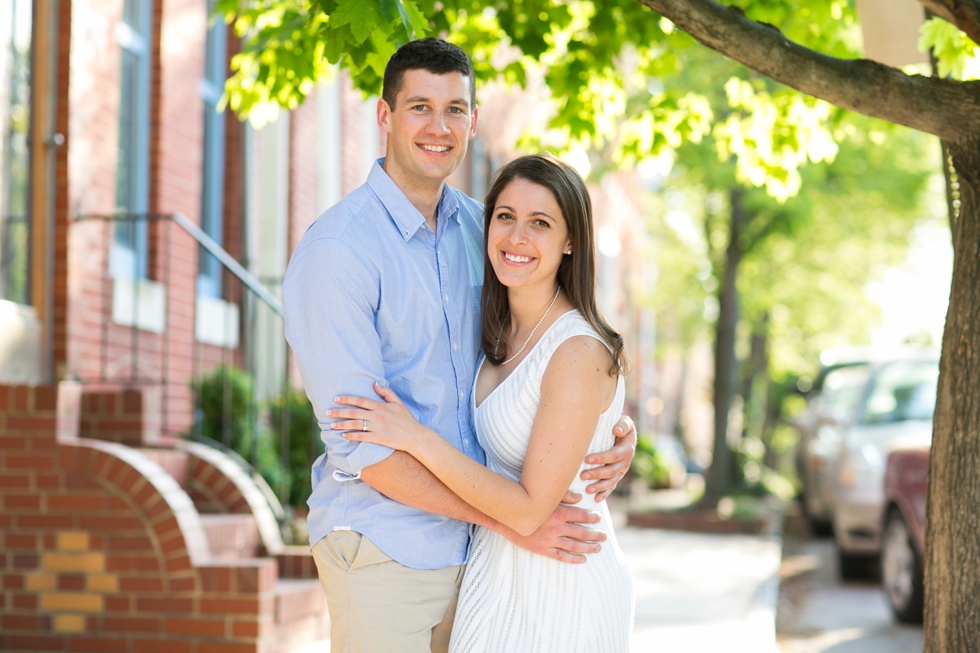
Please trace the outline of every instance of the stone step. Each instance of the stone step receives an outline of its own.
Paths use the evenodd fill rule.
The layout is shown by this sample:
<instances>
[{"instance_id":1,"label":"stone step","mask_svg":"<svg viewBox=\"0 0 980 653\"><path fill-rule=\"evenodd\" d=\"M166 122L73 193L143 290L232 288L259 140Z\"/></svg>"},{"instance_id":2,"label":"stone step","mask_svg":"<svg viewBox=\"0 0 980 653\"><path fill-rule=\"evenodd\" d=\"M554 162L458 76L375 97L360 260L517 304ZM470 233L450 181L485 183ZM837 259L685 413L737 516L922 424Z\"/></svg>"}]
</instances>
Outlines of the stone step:
<instances>
[{"instance_id":1,"label":"stone step","mask_svg":"<svg viewBox=\"0 0 980 653\"><path fill-rule=\"evenodd\" d=\"M254 517L248 514L202 514L200 519L209 543L212 557L221 558L255 558L261 543L261 539L257 523Z\"/></svg>"},{"instance_id":2,"label":"stone step","mask_svg":"<svg viewBox=\"0 0 980 653\"><path fill-rule=\"evenodd\" d=\"M318 579L278 579L275 588L275 607L276 639L278 651L283 653L293 651L312 642L329 640L330 627L327 607Z\"/></svg>"},{"instance_id":3,"label":"stone step","mask_svg":"<svg viewBox=\"0 0 980 653\"><path fill-rule=\"evenodd\" d=\"M189 456L187 452L182 450L171 448L141 448L139 451L158 464L169 474L183 487L186 485L189 460Z\"/></svg>"}]
</instances>

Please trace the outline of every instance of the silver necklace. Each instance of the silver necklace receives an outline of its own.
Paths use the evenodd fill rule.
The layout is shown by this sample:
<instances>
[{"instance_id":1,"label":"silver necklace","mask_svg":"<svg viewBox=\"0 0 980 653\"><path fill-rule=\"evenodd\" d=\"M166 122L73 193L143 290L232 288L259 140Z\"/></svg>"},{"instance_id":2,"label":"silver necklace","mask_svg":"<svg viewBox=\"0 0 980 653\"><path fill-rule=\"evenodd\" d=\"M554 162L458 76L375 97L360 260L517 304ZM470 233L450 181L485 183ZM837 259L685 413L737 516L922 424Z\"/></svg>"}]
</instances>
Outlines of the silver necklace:
<instances>
[{"instance_id":1,"label":"silver necklace","mask_svg":"<svg viewBox=\"0 0 980 653\"><path fill-rule=\"evenodd\" d=\"M502 365L506 365L515 359L524 351L537 329L548 314L559 296L560 290L560 286L559 286L551 302L545 312L531 331L528 337L518 352L513 356L500 364ZM496 341L494 351L495 359L497 356L498 348L503 326L501 324Z\"/></svg>"}]
</instances>

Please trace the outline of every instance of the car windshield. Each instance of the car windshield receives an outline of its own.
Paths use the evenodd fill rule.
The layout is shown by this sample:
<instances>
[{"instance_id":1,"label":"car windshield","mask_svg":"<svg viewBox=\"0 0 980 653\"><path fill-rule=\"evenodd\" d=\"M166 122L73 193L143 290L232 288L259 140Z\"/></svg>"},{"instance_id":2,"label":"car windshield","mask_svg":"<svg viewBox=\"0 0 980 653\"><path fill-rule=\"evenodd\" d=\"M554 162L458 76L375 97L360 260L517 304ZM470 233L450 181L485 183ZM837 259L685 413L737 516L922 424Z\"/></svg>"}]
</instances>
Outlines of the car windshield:
<instances>
[{"instance_id":1,"label":"car windshield","mask_svg":"<svg viewBox=\"0 0 980 653\"><path fill-rule=\"evenodd\" d=\"M843 366L829 371L824 378L821 393L821 399L824 409L835 419L839 421L846 421L854 418L854 412L857 407L869 376L869 367L865 364Z\"/></svg>"},{"instance_id":2,"label":"car windshield","mask_svg":"<svg viewBox=\"0 0 980 653\"><path fill-rule=\"evenodd\" d=\"M874 383L874 387L866 403L862 422L866 424L877 424L907 421L932 421L935 404L939 370L937 361L900 361L889 365L882 369Z\"/></svg>"}]
</instances>

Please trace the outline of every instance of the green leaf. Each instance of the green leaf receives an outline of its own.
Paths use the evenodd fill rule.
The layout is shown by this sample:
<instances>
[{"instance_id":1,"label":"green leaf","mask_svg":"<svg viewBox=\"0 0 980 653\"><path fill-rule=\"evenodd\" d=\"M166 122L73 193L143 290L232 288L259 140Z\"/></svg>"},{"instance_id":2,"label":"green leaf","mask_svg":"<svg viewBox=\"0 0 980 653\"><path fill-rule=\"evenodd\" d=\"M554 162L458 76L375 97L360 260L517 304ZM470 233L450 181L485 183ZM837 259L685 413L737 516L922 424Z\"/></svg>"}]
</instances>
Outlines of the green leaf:
<instances>
[{"instance_id":1,"label":"green leaf","mask_svg":"<svg viewBox=\"0 0 980 653\"><path fill-rule=\"evenodd\" d=\"M350 26L351 44L360 45L377 29L383 25L387 25L391 22L384 19L380 0L357 0L356 2L348 1L340 2L338 8L330 17L331 27Z\"/></svg>"},{"instance_id":2,"label":"green leaf","mask_svg":"<svg viewBox=\"0 0 980 653\"><path fill-rule=\"evenodd\" d=\"M948 76L959 80L976 79L978 75L966 73L971 60L976 60L980 55L980 46L971 41L968 36L953 25L946 21L938 18L931 18L920 27L920 35L917 46L922 53L931 50L937 61L937 67L940 76L944 77Z\"/></svg>"}]
</instances>

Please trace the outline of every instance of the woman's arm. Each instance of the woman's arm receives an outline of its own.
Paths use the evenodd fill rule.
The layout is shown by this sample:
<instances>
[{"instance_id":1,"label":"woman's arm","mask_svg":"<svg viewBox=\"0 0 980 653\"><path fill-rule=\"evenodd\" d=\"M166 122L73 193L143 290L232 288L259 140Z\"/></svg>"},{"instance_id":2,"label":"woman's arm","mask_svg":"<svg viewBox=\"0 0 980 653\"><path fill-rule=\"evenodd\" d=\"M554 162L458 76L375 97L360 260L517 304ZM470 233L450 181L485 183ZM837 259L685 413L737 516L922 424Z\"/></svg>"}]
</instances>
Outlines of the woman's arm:
<instances>
[{"instance_id":1,"label":"woman's arm","mask_svg":"<svg viewBox=\"0 0 980 653\"><path fill-rule=\"evenodd\" d=\"M360 400L354 403L368 410L369 431L350 431L345 436L352 440L374 442L405 451L423 463L441 481L467 503L523 535L533 533L552 513L571 484L593 437L598 419L615 392L615 378L608 375L608 352L602 343L590 336L578 336L563 342L550 360L542 382L542 394L536 415L520 481L516 483L496 474L463 454L436 433L416 423L389 389L381 394L390 404ZM363 425L358 419L334 424L338 430L356 429ZM354 417L349 408L331 411L329 416ZM353 403L345 397L342 403Z\"/></svg>"}]
</instances>

